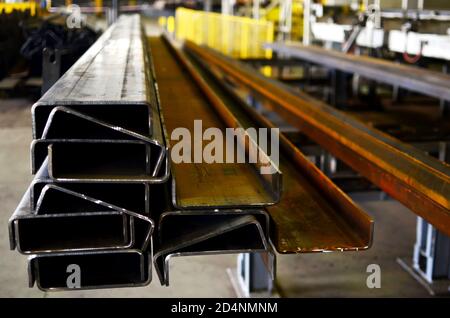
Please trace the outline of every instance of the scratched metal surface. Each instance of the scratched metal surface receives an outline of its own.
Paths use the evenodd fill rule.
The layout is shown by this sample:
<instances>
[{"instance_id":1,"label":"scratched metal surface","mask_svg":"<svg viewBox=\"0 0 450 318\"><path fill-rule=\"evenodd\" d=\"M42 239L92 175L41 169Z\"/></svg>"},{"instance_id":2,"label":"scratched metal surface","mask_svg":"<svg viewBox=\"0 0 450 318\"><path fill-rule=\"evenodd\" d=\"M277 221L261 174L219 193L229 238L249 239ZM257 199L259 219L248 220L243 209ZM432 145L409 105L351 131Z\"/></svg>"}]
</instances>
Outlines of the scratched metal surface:
<instances>
[{"instance_id":1,"label":"scratched metal surface","mask_svg":"<svg viewBox=\"0 0 450 318\"><path fill-rule=\"evenodd\" d=\"M346 195L340 190L295 147L282 133L280 139L280 168L283 174L283 192L279 203L266 208L272 220L271 225L271 240L279 253L305 253L314 252L364 250L371 246L373 231L373 219L362 210ZM220 95L227 106L246 128L251 127L263 127L270 128L276 127L244 102L249 92L238 85L227 85L222 73L216 68L209 65L206 72L205 64L199 63L197 59L197 69L214 90Z\"/></svg>"},{"instance_id":2,"label":"scratched metal surface","mask_svg":"<svg viewBox=\"0 0 450 318\"><path fill-rule=\"evenodd\" d=\"M415 213L424 218L446 234L450 233L450 166L427 155L423 152L364 124L325 104L302 93L294 94L291 89L280 83L269 79L240 63L211 50L188 42L187 47L198 56L212 65L215 65L237 81L273 102L274 110L289 123L300 129L308 136L387 193L407 206Z\"/></svg>"},{"instance_id":3,"label":"scratched metal surface","mask_svg":"<svg viewBox=\"0 0 450 318\"><path fill-rule=\"evenodd\" d=\"M264 185L257 171L249 164L227 163L182 163L176 164L172 162L172 171L174 182L174 191L176 195L174 205L179 208L222 207L236 207L266 205L273 202L273 195ZM208 102L199 88L194 84L193 80L185 70L179 65L167 46L161 38L150 38L150 46L154 64L161 105L161 110L169 137L173 130L180 127L186 127L194 136L194 120L202 120L203 130L214 126L224 132L227 127ZM203 147L209 142L201 140ZM191 160L195 159L191 153Z\"/></svg>"}]
</instances>

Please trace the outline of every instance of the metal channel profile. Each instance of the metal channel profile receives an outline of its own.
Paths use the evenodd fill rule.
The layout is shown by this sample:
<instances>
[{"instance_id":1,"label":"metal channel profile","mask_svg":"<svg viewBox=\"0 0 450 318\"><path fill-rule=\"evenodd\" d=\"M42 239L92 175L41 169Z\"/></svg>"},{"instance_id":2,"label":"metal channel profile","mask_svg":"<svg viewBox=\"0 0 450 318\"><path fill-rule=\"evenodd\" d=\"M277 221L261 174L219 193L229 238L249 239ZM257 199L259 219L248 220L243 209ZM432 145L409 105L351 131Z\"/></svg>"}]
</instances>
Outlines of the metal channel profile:
<instances>
[{"instance_id":1,"label":"metal channel profile","mask_svg":"<svg viewBox=\"0 0 450 318\"><path fill-rule=\"evenodd\" d=\"M280 83L269 79L241 63L230 59L205 47L200 47L190 42L186 42L185 46L190 52L210 65L216 67L240 84L249 88L273 103L274 110L290 123L298 128L309 137L345 163L375 184L388 194L401 202L415 213L424 218L444 233L450 236L450 170L449 166L402 142L364 124L321 102L303 94L295 94L286 86Z\"/></svg>"},{"instance_id":2,"label":"metal channel profile","mask_svg":"<svg viewBox=\"0 0 450 318\"><path fill-rule=\"evenodd\" d=\"M56 212L35 214L31 212L30 195L29 189L25 194L9 221L10 243L12 249L16 248L21 254L51 253L60 251L91 250L112 248L123 249L131 247L134 240L133 227L133 219L131 219L119 211L109 210L105 208L100 208L93 212L61 213Z\"/></svg>"},{"instance_id":3,"label":"metal channel profile","mask_svg":"<svg viewBox=\"0 0 450 318\"><path fill-rule=\"evenodd\" d=\"M166 181L169 175L169 160L161 124L154 85L151 76L144 34L139 15L123 16L102 35L99 39L74 65L32 108L34 140L31 147L33 174L37 171L47 156L49 161L48 167L50 178L59 181L114 182L139 182L160 183Z\"/></svg>"},{"instance_id":4,"label":"metal channel profile","mask_svg":"<svg viewBox=\"0 0 450 318\"><path fill-rule=\"evenodd\" d=\"M254 164L228 163L205 163L194 158L194 150L191 154L191 163L172 163L172 192L173 205L178 209L196 209L264 206L276 203L279 199L281 188L281 175L277 167L272 162L265 160L275 168L275 173L270 175L261 175L259 168L259 163ZM154 71L158 85L158 92L161 111L168 134L171 135L176 128L187 128L192 136L204 134L202 129L215 128L219 129L225 135L226 127L236 127L240 124L231 116L212 92L206 91L190 74L191 67L182 55L161 38L150 38L150 50L153 57ZM207 143L200 135L200 140L194 141L194 147L204 147ZM202 128L196 130L194 120L202 120ZM241 145L246 148L249 144Z\"/></svg>"},{"instance_id":5,"label":"metal channel profile","mask_svg":"<svg viewBox=\"0 0 450 318\"><path fill-rule=\"evenodd\" d=\"M368 249L371 245L373 234L373 219L363 211L344 193L338 188L282 134L280 134L280 168L283 173L283 194L279 203L273 206L266 207L272 220L271 227L271 241L279 253L296 253L338 251L352 251ZM217 67L207 65L196 59L191 57L198 73L222 99L229 109L238 118L245 128L251 127L262 128L274 128L274 125L267 120L247 104L234 89L239 86L227 85L228 81Z\"/></svg>"},{"instance_id":6,"label":"metal channel profile","mask_svg":"<svg viewBox=\"0 0 450 318\"><path fill-rule=\"evenodd\" d=\"M34 181L25 195L9 221L10 241L11 249L17 249L20 253L25 254L83 251L113 249L124 249L133 247L140 248L145 251L149 247L154 225L153 221L145 213L137 213L87 195L65 188L63 184L51 183L45 184ZM99 188L90 188L91 193L97 194L102 193ZM108 196L100 194L101 199ZM102 189L107 190L112 187Z\"/></svg>"},{"instance_id":7,"label":"metal channel profile","mask_svg":"<svg viewBox=\"0 0 450 318\"><path fill-rule=\"evenodd\" d=\"M124 210L137 212L142 215L150 216L150 185L144 182L140 183L109 183L87 182L57 182L50 178L47 166L49 161L45 160L40 169L39 169L31 183L31 207L33 211L39 210L38 203L39 198L47 200L39 204L45 210L49 208L54 209L62 210L70 206L72 210L76 205L82 212L86 205L67 204L66 200L59 200L58 197L53 198L49 196L41 196L42 189L50 184L57 185L73 192L85 195L87 197L95 198L96 202L108 203L108 207L113 206ZM85 204L90 202L85 200Z\"/></svg>"},{"instance_id":8,"label":"metal channel profile","mask_svg":"<svg viewBox=\"0 0 450 318\"><path fill-rule=\"evenodd\" d=\"M279 42L271 44L265 44L264 47L272 50L277 53L297 58L333 69L349 73L354 73L379 82L401 87L405 89L441 99L450 100L450 76L442 73L423 69L411 66L403 65L372 57L351 55L315 46L307 46L297 43L290 42L282 43Z\"/></svg>"},{"instance_id":9,"label":"metal channel profile","mask_svg":"<svg viewBox=\"0 0 450 318\"><path fill-rule=\"evenodd\" d=\"M269 239L269 216L265 210L259 210L247 209L241 210L238 209L234 210L216 210L212 211L196 210L168 211L161 214L159 219L158 228L158 239L160 244L168 240L171 240L176 233L189 233L193 228L197 228L203 226L207 227L216 222L229 219L231 220L243 215L253 215L259 223L262 231L267 240Z\"/></svg>"},{"instance_id":10,"label":"metal channel profile","mask_svg":"<svg viewBox=\"0 0 450 318\"><path fill-rule=\"evenodd\" d=\"M92 289L127 287L136 287L148 285L151 281L152 274L149 253L134 249L130 249L119 251L106 251L75 253L59 253L44 255L38 255L30 256L28 265L29 281L30 287L33 287L35 283L40 290L45 291ZM75 264L79 267L80 273L80 287L74 287L68 286L67 281L69 275L68 268L71 264Z\"/></svg>"},{"instance_id":11,"label":"metal channel profile","mask_svg":"<svg viewBox=\"0 0 450 318\"><path fill-rule=\"evenodd\" d=\"M268 252L270 248L266 239L267 217L263 211L222 211L216 213L192 211L165 212L160 218L160 237L161 241L157 251L154 255L154 265L162 285L169 286L169 261L174 257L201 255L228 254L258 252Z\"/></svg>"}]
</instances>

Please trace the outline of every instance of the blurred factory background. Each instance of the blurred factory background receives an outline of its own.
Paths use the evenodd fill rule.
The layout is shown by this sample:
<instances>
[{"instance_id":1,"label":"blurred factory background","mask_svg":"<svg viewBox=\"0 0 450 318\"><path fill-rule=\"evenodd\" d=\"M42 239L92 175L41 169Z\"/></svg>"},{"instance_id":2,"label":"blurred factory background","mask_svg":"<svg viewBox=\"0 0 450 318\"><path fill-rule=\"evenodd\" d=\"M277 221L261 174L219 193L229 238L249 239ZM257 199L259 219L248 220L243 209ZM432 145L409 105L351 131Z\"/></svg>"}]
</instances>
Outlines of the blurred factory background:
<instances>
[{"instance_id":1,"label":"blurred factory background","mask_svg":"<svg viewBox=\"0 0 450 318\"><path fill-rule=\"evenodd\" d=\"M0 279L0 297L234 297L238 296L311 297L413 297L447 296L450 292L450 5L446 0L97 0L53 0L31 1L0 0ZM53 292L27 288L29 275L24 257L10 250L8 221L32 179L30 172L30 144L33 138L31 108L63 75L80 58L90 61L84 54L123 15L139 14L149 43L144 42L152 57L160 101L168 130L182 119L163 109L172 101L180 103L179 112L189 118L203 115L188 109L190 98L197 97L202 104L215 105L212 92L233 111L241 126L278 127L282 136L280 143L283 153L280 166L283 182L279 202L260 208L268 213L271 230L267 237L274 259L254 259L247 253L214 255L202 255L172 259L170 287L161 287L154 268L152 283L147 287ZM217 179L224 198L234 185L223 176ZM369 284L380 270L381 286ZM120 43L112 42L119 51L108 58L120 60ZM140 67L140 61L128 57L127 61ZM229 119L222 109L219 113L229 126ZM309 163L303 162L297 151L301 151ZM195 90L205 94L190 95ZM156 244L154 254L162 248Z\"/></svg>"}]
</instances>

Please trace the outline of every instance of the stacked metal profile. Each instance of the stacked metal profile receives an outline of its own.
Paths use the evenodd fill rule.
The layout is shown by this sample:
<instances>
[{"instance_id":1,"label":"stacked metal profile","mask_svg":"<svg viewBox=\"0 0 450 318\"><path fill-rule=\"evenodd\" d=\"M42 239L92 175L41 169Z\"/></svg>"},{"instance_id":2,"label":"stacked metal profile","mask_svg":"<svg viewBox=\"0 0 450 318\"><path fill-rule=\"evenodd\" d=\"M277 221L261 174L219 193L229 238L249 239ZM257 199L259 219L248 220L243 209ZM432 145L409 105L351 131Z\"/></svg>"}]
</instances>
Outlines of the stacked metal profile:
<instances>
[{"instance_id":1,"label":"stacked metal profile","mask_svg":"<svg viewBox=\"0 0 450 318\"><path fill-rule=\"evenodd\" d=\"M273 274L274 257L269 242L281 253L297 253L331 251L356 251L369 248L372 239L373 220L358 207L280 133L280 165L285 173L283 179L279 167L250 135L246 129L256 127L268 134L266 140L271 140L273 125L251 112L245 113L230 91L219 85L215 69L202 66L200 59L194 59L168 41L161 38L146 39L138 16L122 16L85 54L33 107L32 173L36 176L10 220L11 248L29 256L30 285L36 284L43 290L82 288L105 288L144 285L150 283L152 262L162 285L169 285L169 262L172 257L204 254L249 253L264 253L268 272ZM198 120L202 126L201 133L213 128L225 135L227 128L241 129L244 133L236 138L237 148L244 152L250 163L228 162L197 162L194 151L205 140L195 142ZM194 135L194 150L189 152L190 162L169 162L170 136L180 127ZM78 268L80 285L70 280ZM261 168L270 168L271 174L261 174ZM154 227L157 232L151 241ZM227 144L222 144L224 155ZM282 185L285 191L281 197Z\"/></svg>"},{"instance_id":2,"label":"stacked metal profile","mask_svg":"<svg viewBox=\"0 0 450 318\"><path fill-rule=\"evenodd\" d=\"M45 290L75 288L92 288L146 285L151 279L152 232L154 228L149 201L152 195L150 185L167 182L169 175L169 164L154 87L151 81L149 62L139 16L128 16L122 18L105 32L101 37L83 56L33 107L33 141L31 147L32 171L35 177L10 220L10 240L12 249L29 256L30 287L36 281L39 288ZM80 286L69 285L67 280L75 264L80 272Z\"/></svg>"},{"instance_id":3,"label":"stacked metal profile","mask_svg":"<svg viewBox=\"0 0 450 318\"><path fill-rule=\"evenodd\" d=\"M189 162L174 162L171 166L171 177L170 210L162 213L159 219L154 259L155 268L162 284L169 285L169 262L173 257L199 255L238 253L262 253L267 272L267 278L273 276L274 258L269 242L269 216L264 207L278 203L281 193L281 173L276 165L262 148L246 132L237 139L237 148L250 155L249 148L257 149L259 155L253 163L234 163L222 161L210 163L194 159L196 150L189 152ZM195 134L195 124L200 122L205 131L213 129L220 130L224 136L227 128L243 129L241 123L226 107L222 100L198 78L198 74L182 52L160 38L151 38L149 47L153 57L155 78L158 84L158 98L165 128L170 135L176 134L176 130L181 127L190 134ZM261 174L261 167L273 169L271 174ZM220 153L225 154L226 145L222 143ZM194 147L198 147L202 141L194 141Z\"/></svg>"},{"instance_id":4,"label":"stacked metal profile","mask_svg":"<svg viewBox=\"0 0 450 318\"><path fill-rule=\"evenodd\" d=\"M41 290L106 288L145 285L151 282L151 266L155 264L162 285L168 285L168 261L173 256L269 251L269 217L262 207L276 202L280 195L280 171L265 182L276 188L267 190L265 185L258 181L255 167L245 164L243 169L257 183L249 186L257 188L263 201L252 198L220 202L220 196L203 193L217 204L204 203L196 204L183 202L187 190L197 188L196 180L181 179L181 170L189 173L199 168L194 165L176 167L177 175L170 173L167 137L161 114L154 72L146 46L146 40L139 16L121 16L85 54L33 107L33 141L31 147L32 171L35 177L9 222L11 248L29 256L30 287L36 283ZM157 220L159 232L155 241L155 257L153 258L153 220ZM78 286L71 281L76 269L80 279ZM164 107L171 109L170 101ZM184 124L188 125L189 118L185 118Z\"/></svg>"}]
</instances>

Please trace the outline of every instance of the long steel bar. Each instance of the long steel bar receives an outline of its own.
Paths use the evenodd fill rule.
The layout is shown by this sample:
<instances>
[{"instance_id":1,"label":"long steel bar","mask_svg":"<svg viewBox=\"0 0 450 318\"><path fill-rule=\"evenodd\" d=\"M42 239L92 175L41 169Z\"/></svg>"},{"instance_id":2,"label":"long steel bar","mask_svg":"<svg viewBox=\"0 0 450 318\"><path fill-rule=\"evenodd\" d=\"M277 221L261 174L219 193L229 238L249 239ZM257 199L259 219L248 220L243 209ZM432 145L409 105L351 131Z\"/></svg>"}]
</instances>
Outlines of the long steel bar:
<instances>
[{"instance_id":1,"label":"long steel bar","mask_svg":"<svg viewBox=\"0 0 450 318\"><path fill-rule=\"evenodd\" d=\"M185 210L175 211L173 210L162 213L160 216L158 224L158 237L159 243L163 243L168 240L177 239L177 235L188 234L196 228L207 232L206 227L213 225L217 222L221 222L228 219L231 220L243 215L252 215L259 223L266 239L269 240L269 216L265 210L246 209L244 210L229 210L223 209L221 210L212 211L202 210Z\"/></svg>"},{"instance_id":2,"label":"long steel bar","mask_svg":"<svg viewBox=\"0 0 450 318\"><path fill-rule=\"evenodd\" d=\"M273 220L271 227L272 234L271 239L279 253L294 253L363 250L371 246L373 230L373 220L358 207L295 147L284 135L280 133L280 168L283 173L283 194L279 203L266 208ZM223 78L223 74L216 67L203 64L200 60L193 59L193 63L197 62L197 71L218 95L222 97L225 104L243 124L245 128L251 127L260 128L275 128L272 124L245 103L231 87L238 87Z\"/></svg>"},{"instance_id":3,"label":"long steel bar","mask_svg":"<svg viewBox=\"0 0 450 318\"><path fill-rule=\"evenodd\" d=\"M42 197L41 194L42 190L49 185L57 185L66 189L83 195L87 197L95 198L96 201L105 202L109 204L125 210L137 212L143 215L151 216L151 212L149 208L150 192L150 184L146 183L116 183L82 182L56 182L49 177L47 165L49 161L45 160L40 169L39 169L31 183L30 190L31 194L31 209L35 212L40 209L48 210L48 209L64 211L75 208L75 205L66 201L62 201L57 198ZM86 205L90 201L84 200L86 204L77 207L82 211L86 211ZM47 199L42 201L43 198Z\"/></svg>"},{"instance_id":4,"label":"long steel bar","mask_svg":"<svg viewBox=\"0 0 450 318\"><path fill-rule=\"evenodd\" d=\"M25 254L36 253L47 253L69 251L136 247L145 251L149 247L154 225L153 220L146 215L124 209L103 201L64 188L54 184L48 184L42 190L35 209L32 208L30 188L26 193L9 222L11 249L17 247L18 251ZM135 223L139 228L139 239L135 240ZM63 201L71 206L64 206Z\"/></svg>"},{"instance_id":5,"label":"long steel bar","mask_svg":"<svg viewBox=\"0 0 450 318\"><path fill-rule=\"evenodd\" d=\"M340 70L344 72L354 73L376 81L401 87L405 89L441 99L450 100L450 76L442 73L394 63L389 61L371 57L350 55L332 50L327 50L317 46L305 46L301 44L292 42L282 43L267 44L264 46L278 53L308 61L332 69Z\"/></svg>"},{"instance_id":6,"label":"long steel bar","mask_svg":"<svg viewBox=\"0 0 450 318\"><path fill-rule=\"evenodd\" d=\"M34 174L48 155L49 159L49 176L57 181L140 182L159 183L167 180L169 173L168 156L161 124L153 79L151 75L145 35L139 15L122 17L102 35L99 39L32 108L33 120L32 170Z\"/></svg>"},{"instance_id":7,"label":"long steel bar","mask_svg":"<svg viewBox=\"0 0 450 318\"><path fill-rule=\"evenodd\" d=\"M116 126L130 130L145 136L152 136L154 127L157 123L153 121L151 94L149 67L145 67L147 62L146 46L143 40L144 32L138 15L123 16L113 25L105 31L102 35L90 48L52 87L33 107L33 137L36 139L41 137L50 113L55 106L66 106L90 116L95 117Z\"/></svg>"},{"instance_id":8,"label":"long steel bar","mask_svg":"<svg viewBox=\"0 0 450 318\"><path fill-rule=\"evenodd\" d=\"M448 165L428 156L422 152L358 121L331 107L321 102L303 94L294 94L287 86L269 79L240 63L204 47L200 47L188 41L185 45L188 50L209 64L217 66L220 70L274 103L275 110L290 123L299 128L308 136L382 189L388 194L404 204L417 214L423 217L446 234L450 235L450 169Z\"/></svg>"},{"instance_id":9,"label":"long steel bar","mask_svg":"<svg viewBox=\"0 0 450 318\"><path fill-rule=\"evenodd\" d=\"M58 160L65 170L74 170L78 167L86 168L95 166L94 160L100 164L91 171L90 179L107 181L116 179L142 180L150 182L160 182L168 179L168 162L163 135L160 125L159 113L155 102L151 110L153 114L152 117L155 122L153 126L153 136L146 136L98 119L64 106L57 106L51 109L40 139L34 139L31 146L32 160L32 169L33 173L39 168L48 155L52 164L53 154L51 149L62 143L68 144L64 147L73 148L74 156L80 152L89 152L89 164L81 164L84 160L69 160L71 156ZM127 160L135 160L134 164L130 164L125 176L119 174ZM77 174L72 172L72 179L87 179L86 173ZM106 174L104 166L113 166L113 171ZM50 173L54 172L50 163L49 167ZM134 152L131 158L125 154ZM121 147L129 148L127 150L119 149ZM62 178L54 176L57 180Z\"/></svg>"},{"instance_id":10,"label":"long steel bar","mask_svg":"<svg viewBox=\"0 0 450 318\"><path fill-rule=\"evenodd\" d=\"M174 207L182 209L197 208L261 206L275 203L279 200L281 177L277 166L275 173L271 175L263 176L253 164L229 163L207 163L202 161L198 162L194 156L195 149L190 155L191 163L172 163L172 170ZM187 67L176 53L160 38L150 38L151 53L153 57L155 74L158 85L158 90L164 122L169 136L176 128L186 127L194 138L201 138L195 142L194 147L204 146L208 143L200 136L194 137L198 133L203 134L202 130L196 132L195 125L195 120L201 120L203 130L210 128L218 128L225 135L226 127L230 127L224 119L223 114L218 114L214 103L208 101L208 97L185 69ZM226 151L224 144L223 155Z\"/></svg>"},{"instance_id":11,"label":"long steel bar","mask_svg":"<svg viewBox=\"0 0 450 318\"><path fill-rule=\"evenodd\" d=\"M58 253L45 255L31 256L29 260L28 270L29 274L29 284L31 288L36 282L39 289L45 291L90 289L145 286L151 282L151 263L149 259L149 254L135 249L129 249L121 251L107 251L76 253ZM79 265L80 275L80 286L74 287L68 286L67 279L70 274L68 270L71 264Z\"/></svg>"},{"instance_id":12,"label":"long steel bar","mask_svg":"<svg viewBox=\"0 0 450 318\"><path fill-rule=\"evenodd\" d=\"M67 212L53 211L46 213L33 214L30 208L30 195L27 191L9 222L10 244L12 249L17 248L18 252L24 254L51 253L58 252L81 251L131 248L134 244L134 219L129 217L120 211L110 210L104 207L99 207L95 211L75 212Z\"/></svg>"},{"instance_id":13,"label":"long steel bar","mask_svg":"<svg viewBox=\"0 0 450 318\"><path fill-rule=\"evenodd\" d=\"M145 184L125 184L61 183L53 182L47 174L46 160L9 221L11 249L17 248L19 252L26 254L37 253L64 252L78 250L92 250L136 247L145 251L149 246L155 222L149 217L149 186ZM121 196L129 194L126 198L116 197L119 190ZM135 227L139 228L138 232Z\"/></svg>"},{"instance_id":14,"label":"long steel bar","mask_svg":"<svg viewBox=\"0 0 450 318\"><path fill-rule=\"evenodd\" d=\"M169 286L169 262L172 257L177 256L186 256L261 252L269 252L269 246L262 226L257 218L257 214L247 214L243 215L240 211L231 212L227 215L225 210L223 213L216 215L210 214L209 221L204 218L192 218L193 215L179 213L177 217L186 219L185 226L180 226L179 221L174 223L173 221L165 225L164 236L162 240L162 244L154 257L154 264L162 285ZM169 218L173 213L169 211L169 215L164 213L161 220L165 218Z\"/></svg>"}]
</instances>

